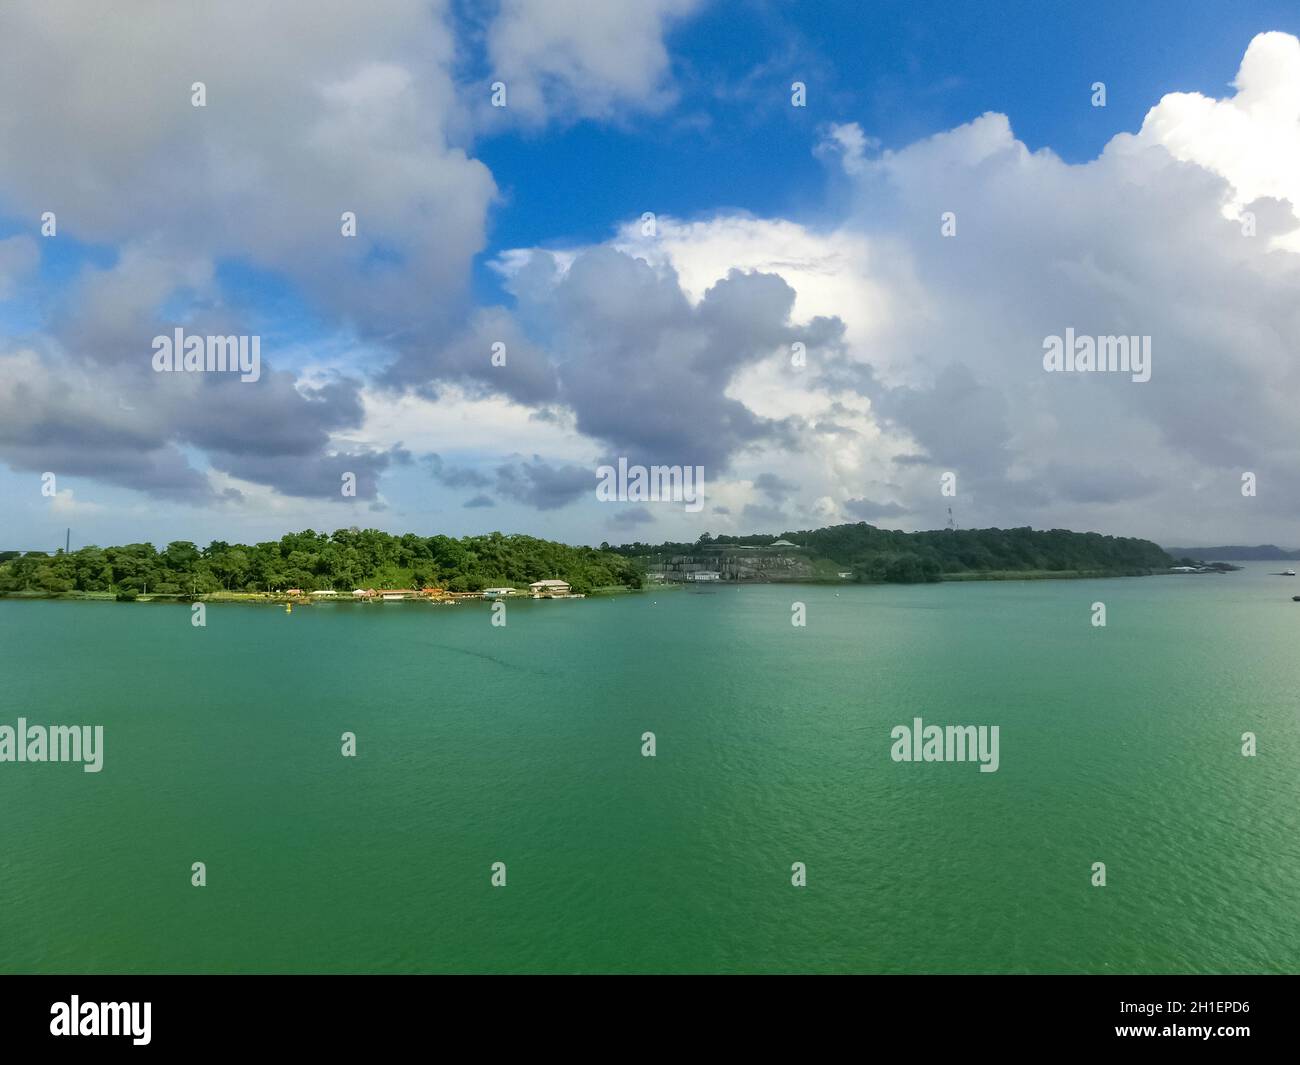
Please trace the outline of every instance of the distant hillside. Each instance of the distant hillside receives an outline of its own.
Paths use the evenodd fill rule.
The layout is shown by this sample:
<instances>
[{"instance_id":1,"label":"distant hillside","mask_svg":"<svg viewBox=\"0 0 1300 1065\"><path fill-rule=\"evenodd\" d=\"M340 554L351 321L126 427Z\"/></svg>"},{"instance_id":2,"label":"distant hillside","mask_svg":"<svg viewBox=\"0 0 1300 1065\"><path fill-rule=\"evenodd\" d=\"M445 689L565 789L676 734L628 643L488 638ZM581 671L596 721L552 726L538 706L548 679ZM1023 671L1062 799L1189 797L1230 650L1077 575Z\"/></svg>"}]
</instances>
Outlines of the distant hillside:
<instances>
[{"instance_id":1,"label":"distant hillside","mask_svg":"<svg viewBox=\"0 0 1300 1065\"><path fill-rule=\"evenodd\" d=\"M1192 548L1176 547L1166 548L1167 553L1179 559L1188 558L1199 560L1231 560L1240 561L1263 560L1300 560L1300 550L1291 551L1269 544L1253 546L1225 546Z\"/></svg>"},{"instance_id":2,"label":"distant hillside","mask_svg":"<svg viewBox=\"0 0 1300 1065\"><path fill-rule=\"evenodd\" d=\"M1060 530L1038 531L1028 528L911 532L885 531L863 522L778 534L814 559L830 559L853 573L855 580L909 583L941 580L943 575L1010 573L1140 575L1169 569L1176 562L1157 545L1148 540ZM727 545L756 547L770 545L777 534L711 537L707 534L696 543L631 544L609 549L630 558L688 554Z\"/></svg>"}]
</instances>

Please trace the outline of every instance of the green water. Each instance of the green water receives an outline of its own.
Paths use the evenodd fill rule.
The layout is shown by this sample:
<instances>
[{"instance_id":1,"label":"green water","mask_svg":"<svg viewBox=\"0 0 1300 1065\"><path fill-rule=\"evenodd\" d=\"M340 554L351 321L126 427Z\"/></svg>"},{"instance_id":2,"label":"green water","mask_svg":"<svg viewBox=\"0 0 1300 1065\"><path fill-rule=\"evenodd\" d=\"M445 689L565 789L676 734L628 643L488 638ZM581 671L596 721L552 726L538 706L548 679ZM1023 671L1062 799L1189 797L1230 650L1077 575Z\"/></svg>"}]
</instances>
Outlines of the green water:
<instances>
[{"instance_id":1,"label":"green water","mask_svg":"<svg viewBox=\"0 0 1300 1065\"><path fill-rule=\"evenodd\" d=\"M71 764L0 764L0 971L117 972L515 971L1238 972L1300 969L1300 603L1300 581L1268 576L1274 562L1225 576L835 588L765 587L659 591L621 598L510 604L506 628L492 628L488 606L320 605L305 609L212 605L200 630L185 606L0 601L0 723L103 724L104 770L92 775ZM917 716L929 723L1000 725L1000 770L985 775L973 764L892 762L890 729ZM357 733L358 757L340 756L343 731ZM191 887L191 862L206 862L208 886ZM807 628L791 626L792 601L807 603ZM793 861L807 863L808 887L791 886ZM1106 862L1107 887L1090 886L1092 862ZM1241 756L1244 731L1258 734L1258 757ZM1090 625L1092 602L1106 602L1107 627ZM657 758L641 757L641 734L656 733ZM507 887L490 886L494 861L507 863Z\"/></svg>"}]
</instances>

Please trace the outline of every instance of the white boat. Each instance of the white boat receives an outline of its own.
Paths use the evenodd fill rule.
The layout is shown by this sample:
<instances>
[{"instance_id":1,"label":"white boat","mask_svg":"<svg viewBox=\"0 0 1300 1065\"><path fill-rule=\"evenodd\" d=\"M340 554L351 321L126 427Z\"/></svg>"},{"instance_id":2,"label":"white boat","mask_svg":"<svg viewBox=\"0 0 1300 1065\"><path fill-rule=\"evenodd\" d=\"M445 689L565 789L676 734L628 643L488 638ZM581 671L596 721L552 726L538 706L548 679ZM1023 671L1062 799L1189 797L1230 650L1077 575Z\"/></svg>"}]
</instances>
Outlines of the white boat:
<instances>
[{"instance_id":1,"label":"white boat","mask_svg":"<svg viewBox=\"0 0 1300 1065\"><path fill-rule=\"evenodd\" d=\"M1293 569L1288 569L1279 574L1285 576L1296 576L1296 571Z\"/></svg>"}]
</instances>

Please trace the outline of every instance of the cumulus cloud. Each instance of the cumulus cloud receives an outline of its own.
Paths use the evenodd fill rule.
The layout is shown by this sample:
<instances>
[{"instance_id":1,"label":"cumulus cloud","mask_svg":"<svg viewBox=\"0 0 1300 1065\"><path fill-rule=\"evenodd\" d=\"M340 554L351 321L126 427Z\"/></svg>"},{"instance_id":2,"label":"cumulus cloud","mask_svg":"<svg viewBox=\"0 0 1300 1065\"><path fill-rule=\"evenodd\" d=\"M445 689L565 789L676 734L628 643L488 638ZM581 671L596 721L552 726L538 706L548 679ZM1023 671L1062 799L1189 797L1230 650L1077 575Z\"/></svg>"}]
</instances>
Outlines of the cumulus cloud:
<instances>
[{"instance_id":1,"label":"cumulus cloud","mask_svg":"<svg viewBox=\"0 0 1300 1065\"><path fill-rule=\"evenodd\" d=\"M587 3L582 0L548 0L544 4L522 0L504 0L486 35L493 79L506 84L508 111L535 123L547 118L609 118L626 106L654 110L665 106L674 98L668 81L669 57L664 38L673 23L699 8L701 0L642 0L634 4Z\"/></svg>"},{"instance_id":2,"label":"cumulus cloud","mask_svg":"<svg viewBox=\"0 0 1300 1065\"><path fill-rule=\"evenodd\" d=\"M1050 500L1140 499L1186 520L1206 505L1192 489L1207 471L1263 467L1279 479L1295 468L1300 417L1282 398L1300 384L1287 337L1295 335L1300 261L1242 233L1219 209L1232 190L1218 174L1176 160L1163 148L1121 134L1094 163L1070 167L1049 152L1031 153L1015 139L1005 118L989 114L966 126L880 158L862 181L862 197L886 197L894 204L894 237L906 239L908 270L923 282L929 312L905 337L931 381L878 395L876 406L888 423L910 435L931 468L958 471L962 505L993 522L1002 514L1027 519L1058 512ZM1153 349L1152 381L1135 385L1126 375L1046 374L1042 366L1043 341L1069 328L1080 334L1151 336ZM935 476L914 463L910 494L937 504ZM937 220L944 209L956 212L958 236L941 238ZM1147 488L1158 483L1161 491L1137 493L1131 470L1140 462ZM1061 484L1062 469L1091 469L1086 488L1074 474ZM1280 76L1272 90L1285 94L1291 80ZM1146 514L1129 525L1152 529Z\"/></svg>"},{"instance_id":3,"label":"cumulus cloud","mask_svg":"<svg viewBox=\"0 0 1300 1065\"><path fill-rule=\"evenodd\" d=\"M0 355L0 453L12 469L82 476L142 489L162 498L193 500L212 498L212 490L200 472L191 467L182 450L149 418L141 419L99 387L95 380L73 364L54 364L27 349Z\"/></svg>"},{"instance_id":4,"label":"cumulus cloud","mask_svg":"<svg viewBox=\"0 0 1300 1065\"><path fill-rule=\"evenodd\" d=\"M845 172L852 176L866 171L866 156L868 149L879 147L879 142L866 136L857 123L832 123L826 130L823 138L813 152L823 160L836 160Z\"/></svg>"},{"instance_id":5,"label":"cumulus cloud","mask_svg":"<svg viewBox=\"0 0 1300 1065\"><path fill-rule=\"evenodd\" d=\"M93 502L77 499L73 489L67 488L56 491L50 502L50 510L59 517L70 519L91 516L102 512L104 508L100 505Z\"/></svg>"},{"instance_id":6,"label":"cumulus cloud","mask_svg":"<svg viewBox=\"0 0 1300 1065\"><path fill-rule=\"evenodd\" d=\"M632 505L621 508L613 514L609 522L612 527L622 530L629 530L644 525L654 523L654 517L649 508L641 505Z\"/></svg>"},{"instance_id":7,"label":"cumulus cloud","mask_svg":"<svg viewBox=\"0 0 1300 1065\"><path fill-rule=\"evenodd\" d=\"M235 390L221 383L155 378L147 370L151 338L183 320L188 332L253 333L247 309L229 304L221 270L247 270L291 286L327 327L377 344L394 356L379 384L437 399L449 384L537 408L557 399L555 366L502 309L469 307L470 261L481 248L496 187L488 168L468 154L477 119L476 96L454 82L457 24L444 0L378 0L362 8L342 0L288 0L276 5L212 6L147 3L134 17L92 16L71 0L18 0L0 9L0 94L9 102L0 115L0 210L29 220L54 210L61 235L115 249L107 264L85 266L52 303L46 342L26 348L23 365L41 359L33 389L54 371L87 394L115 397L65 417L54 398L44 423L32 412L6 426L0 456L19 466L50 465L50 438L41 425L60 424L59 458L83 471L149 492L202 498L211 491L192 449L200 449L213 471L296 494L336 493L339 467L357 473L359 498L374 500L378 476L402 456L395 449L338 439L362 434L361 382L345 374L321 387L305 387L264 348L268 370L259 384ZM671 100L664 34L696 6L693 0L656 0L627 11L561 2L553 4L502 3L487 26L485 58L509 79L512 115L612 118L622 108L657 108ZM37 242L23 234L0 242L0 300L37 265ZM21 395L24 382L7 381L7 396ZM344 236L344 215L355 222L355 236Z\"/></svg>"},{"instance_id":8,"label":"cumulus cloud","mask_svg":"<svg viewBox=\"0 0 1300 1065\"><path fill-rule=\"evenodd\" d=\"M885 518L897 517L907 513L905 508L894 502L879 502L864 498L847 499L843 505L844 511L853 518L863 521L873 521Z\"/></svg>"},{"instance_id":9,"label":"cumulus cloud","mask_svg":"<svg viewBox=\"0 0 1300 1065\"><path fill-rule=\"evenodd\" d=\"M495 394L507 397L519 403L533 406L555 401L559 387L557 369L550 356L528 337L512 314L499 306L476 310L463 328L444 343L435 337L422 345L405 344L396 360L383 375L383 382L398 388L414 387L426 395L436 398L442 386L452 381L477 395Z\"/></svg>"},{"instance_id":10,"label":"cumulus cloud","mask_svg":"<svg viewBox=\"0 0 1300 1065\"><path fill-rule=\"evenodd\" d=\"M9 102L0 115L0 198L22 216L55 210L63 233L104 244L153 239L175 252L213 259L231 255L286 274L304 287L325 312L347 317L375 331L432 326L465 289L468 261L482 246L486 211L496 192L491 174L453 142L459 110L450 71L452 39L443 4L412 0L381 0L363 7L338 0L291 0L271 5L146 4L129 18L106 13L89 18L84 5L68 0L19 0L0 8L0 95ZM356 238L341 236L341 215L348 210L357 214ZM192 106L192 84L205 84L206 106Z\"/></svg>"},{"instance_id":11,"label":"cumulus cloud","mask_svg":"<svg viewBox=\"0 0 1300 1065\"><path fill-rule=\"evenodd\" d=\"M1300 458L1300 415L1288 399L1300 384L1291 346L1300 329L1300 260L1268 239L1267 227L1285 234L1291 223L1262 197L1293 198L1300 44L1288 35L1266 34L1251 42L1232 98L1220 102L1167 96L1152 111L1139 135L1118 134L1095 161L1071 166L1048 150L1033 152L1017 139L1006 116L989 114L896 151L882 151L862 130L842 124L828 134L860 204L835 230L816 232L792 223L734 215L686 224L663 218L653 238L624 227L609 245L645 265L625 266L601 248L559 256L544 270L532 256L525 295L580 288L582 259L599 264L611 290L588 302L573 297L549 307L569 336L589 328L614 337L586 395L562 376L561 398L574 403L581 431L628 447L694 439L673 414L707 428L714 461L757 479L774 467L797 479L810 498L835 501L843 513L886 520L908 514L940 526L951 503L964 524L1065 524L1162 535L1201 521L1211 503L1224 524L1241 521L1233 471L1264 469L1276 492L1251 517L1285 514ZM692 308L704 308L716 288L752 276L764 285L736 286L728 302L781 307L780 320L753 318L714 365L727 375L724 408L685 399L679 411L661 411L651 396L638 409L654 416L657 438L615 397L604 420L595 398L639 393L639 377L616 378L623 324L639 341L640 364L667 380L680 379L680 365L664 358L660 322L673 321L678 352L691 332L674 287ZM1092 336L1151 336L1152 381L1136 385L1125 375L1047 374L1042 363L1044 339L1069 329ZM795 378L779 352L820 323L805 374ZM1257 240L1223 209L1245 204L1267 217ZM766 493L767 503L750 501L742 520L775 520L786 499ZM867 483L890 484L891 503L862 495ZM940 475L957 474L957 498L940 496ZM957 236L940 234L941 214L956 215ZM717 397L705 373L690 394Z\"/></svg>"},{"instance_id":12,"label":"cumulus cloud","mask_svg":"<svg viewBox=\"0 0 1300 1065\"><path fill-rule=\"evenodd\" d=\"M17 468L62 467L169 498L211 498L207 472L193 467L193 450L201 450L213 471L274 487L286 494L338 499L341 472L356 474L360 499L374 499L379 474L402 456L394 449L340 445L334 437L361 423L360 381L344 375L319 387L301 386L266 346L262 379L256 385L151 373L151 338L183 323L188 333L225 335L257 333L246 309L227 302L218 274L224 266L263 271L292 285L330 326L385 340L394 350L417 349L462 316L470 259L482 246L486 213L496 191L491 175L456 143L463 120L450 74L452 37L443 3L383 0L364 9L335 0L221 7L149 3L128 19L63 0L19 2L0 8L0 130L0 208L20 218L56 212L59 237L112 246L108 265L87 264L49 303L44 339L0 362L0 403L35 401L5 424L0 455ZM31 261L30 237L0 243L0 298ZM343 212L356 214L356 238L341 234ZM193 107L196 82L202 82L206 106Z\"/></svg>"},{"instance_id":13,"label":"cumulus cloud","mask_svg":"<svg viewBox=\"0 0 1300 1065\"><path fill-rule=\"evenodd\" d=\"M842 170L852 198L844 217L815 226L730 212L687 222L661 216L653 237L626 223L599 246L513 250L496 257L514 305L473 309L468 284L497 189L487 169L468 155L478 104L466 105L453 80L453 31L445 4L395 0L367 6L297 1L217 12L199 5L152 5L149 34L67 2L19 2L0 8L1 206L16 218L58 210L61 233L112 247L56 295L41 335L0 345L0 457L19 470L62 469L172 499L213 500L232 483L336 499L340 472L355 472L361 497L379 504L378 479L417 450L439 483L529 506L557 510L594 489L594 455L707 467L713 512L729 521L780 525L783 512L939 523L950 503L962 524L1072 525L1182 539L1186 527L1232 529L1291 516L1300 482L1300 367L1292 350L1300 328L1300 41L1283 33L1252 40L1230 97L1173 94L1154 104L1138 134L1117 134L1097 159L1076 166L1019 142L1007 117L992 113L890 152L850 120L824 127L814 151ZM665 0L614 13L603 5L503 3L485 22L486 62L508 85L514 118L605 118L672 98L666 35L695 5ZM190 332L254 331L256 310L230 299L224 273L260 270L291 285L330 331L360 337L392 358L372 381L347 372L300 377L269 347L257 386L148 370L149 338L183 318ZM1152 337L1152 379L1043 372L1043 339L1064 333ZM42 244L24 234L0 242L0 298L22 291ZM492 451L491 478L438 456ZM1236 478L1253 470L1264 489L1244 517ZM343 210L357 211L357 238L338 234ZM190 106L191 82L207 83L207 107ZM957 497L939 496L941 473L957 474ZM1259 237L1242 230L1243 211L1257 214ZM943 213L956 216L956 236L940 234Z\"/></svg>"},{"instance_id":14,"label":"cumulus cloud","mask_svg":"<svg viewBox=\"0 0 1300 1065\"><path fill-rule=\"evenodd\" d=\"M762 504L753 503L744 505L741 517L743 521L749 523L751 527L759 527L763 529L779 528L787 520L784 513L780 507Z\"/></svg>"},{"instance_id":15,"label":"cumulus cloud","mask_svg":"<svg viewBox=\"0 0 1300 1065\"><path fill-rule=\"evenodd\" d=\"M554 510L568 505L584 495L594 495L596 481L594 469L575 465L553 465L534 455L532 459L501 465L496 469L496 490L503 498L524 503L540 510Z\"/></svg>"},{"instance_id":16,"label":"cumulus cloud","mask_svg":"<svg viewBox=\"0 0 1300 1065\"><path fill-rule=\"evenodd\" d=\"M691 301L670 264L656 264L609 246L597 246L573 255L564 270L552 254L538 250L510 279L519 302L519 317L557 357L558 401L574 413L577 430L638 462L701 465L712 471L725 469L739 452L761 441L789 439L793 427L787 420L762 417L727 393L739 370L799 342L807 346L834 346L839 340L839 324L823 318L799 325L790 320L796 292L775 274L732 270L711 285L698 301Z\"/></svg>"},{"instance_id":17,"label":"cumulus cloud","mask_svg":"<svg viewBox=\"0 0 1300 1065\"><path fill-rule=\"evenodd\" d=\"M1219 100L1196 93L1170 93L1147 113L1138 137L1139 142L1161 145L1178 159L1191 162L1225 178L1229 185L1225 206L1231 216L1238 217L1245 206L1262 197L1288 201L1293 212L1288 232L1280 236L1279 243L1300 253L1300 39L1286 33L1272 32L1258 34L1249 44L1234 82L1235 96Z\"/></svg>"},{"instance_id":18,"label":"cumulus cloud","mask_svg":"<svg viewBox=\"0 0 1300 1065\"><path fill-rule=\"evenodd\" d=\"M755 489L763 493L772 503L777 504L783 503L791 494L798 491L799 485L795 482L786 480L771 472L765 472L756 477L753 483Z\"/></svg>"},{"instance_id":19,"label":"cumulus cloud","mask_svg":"<svg viewBox=\"0 0 1300 1065\"><path fill-rule=\"evenodd\" d=\"M446 487L455 488L463 488L467 487L480 488L488 487L492 482L485 474L468 467L456 467L446 464L440 455L431 452L424 460L436 482Z\"/></svg>"},{"instance_id":20,"label":"cumulus cloud","mask_svg":"<svg viewBox=\"0 0 1300 1065\"><path fill-rule=\"evenodd\" d=\"M361 380L335 374L313 385L298 382L294 374L275 368L273 351L265 351L258 382L241 382L236 375L216 373L156 373L152 366L152 337L172 334L174 322L161 316L168 299L181 289L208 295L213 277L202 260L162 253L155 248L128 244L112 268L86 268L65 293L68 306L39 351L30 347L0 356L0 410L8 415L0 439L0 454L12 467L64 470L168 498L199 501L215 498L206 472L192 463L189 452L203 452L210 469L290 494L338 501L343 472L357 476L356 499L375 499L378 476L402 455L401 448L337 447L334 436L361 423ZM183 328L192 335L247 335L247 323L227 309L202 304Z\"/></svg>"}]
</instances>

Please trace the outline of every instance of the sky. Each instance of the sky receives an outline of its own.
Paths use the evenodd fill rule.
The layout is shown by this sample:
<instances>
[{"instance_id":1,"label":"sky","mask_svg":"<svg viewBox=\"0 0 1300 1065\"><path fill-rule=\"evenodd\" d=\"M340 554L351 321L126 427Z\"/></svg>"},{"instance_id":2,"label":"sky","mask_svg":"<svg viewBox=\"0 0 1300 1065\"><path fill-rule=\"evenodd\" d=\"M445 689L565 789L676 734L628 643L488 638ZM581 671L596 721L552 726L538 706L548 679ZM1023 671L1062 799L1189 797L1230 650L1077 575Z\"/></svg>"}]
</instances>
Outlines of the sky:
<instances>
[{"instance_id":1,"label":"sky","mask_svg":"<svg viewBox=\"0 0 1300 1065\"><path fill-rule=\"evenodd\" d=\"M0 550L138 542L264 541L294 530L372 527L403 534L527 533L574 543L693 540L702 533L779 533L855 521L906 530L958 526L1061 528L1146 537L1171 546L1300 541L1300 10L1294 3L990 4L670 0L371 0L195 5L14 0L0 7ZM158 372L155 338L184 335L258 337L258 379L217 371ZM701 467L704 502L597 498L598 468L618 463ZM1150 348L1149 374L1048 366L1050 339L1119 337Z\"/></svg>"}]
</instances>

